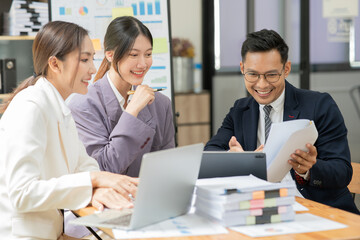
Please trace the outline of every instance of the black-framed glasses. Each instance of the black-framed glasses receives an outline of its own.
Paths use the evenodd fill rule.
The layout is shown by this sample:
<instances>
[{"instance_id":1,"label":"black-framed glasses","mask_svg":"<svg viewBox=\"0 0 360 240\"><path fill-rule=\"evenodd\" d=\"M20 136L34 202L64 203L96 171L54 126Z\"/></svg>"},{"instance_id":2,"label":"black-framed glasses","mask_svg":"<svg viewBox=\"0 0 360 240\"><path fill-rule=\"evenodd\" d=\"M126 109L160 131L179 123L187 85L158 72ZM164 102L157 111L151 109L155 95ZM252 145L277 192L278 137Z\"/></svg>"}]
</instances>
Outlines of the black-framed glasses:
<instances>
[{"instance_id":1,"label":"black-framed glasses","mask_svg":"<svg viewBox=\"0 0 360 240\"><path fill-rule=\"evenodd\" d=\"M253 83L259 80L261 75L263 75L265 79L266 80L271 83L274 83L278 81L283 72L284 68L283 68L281 72L282 73L269 73L261 74L254 72L247 72L244 74L245 80L251 83Z\"/></svg>"}]
</instances>

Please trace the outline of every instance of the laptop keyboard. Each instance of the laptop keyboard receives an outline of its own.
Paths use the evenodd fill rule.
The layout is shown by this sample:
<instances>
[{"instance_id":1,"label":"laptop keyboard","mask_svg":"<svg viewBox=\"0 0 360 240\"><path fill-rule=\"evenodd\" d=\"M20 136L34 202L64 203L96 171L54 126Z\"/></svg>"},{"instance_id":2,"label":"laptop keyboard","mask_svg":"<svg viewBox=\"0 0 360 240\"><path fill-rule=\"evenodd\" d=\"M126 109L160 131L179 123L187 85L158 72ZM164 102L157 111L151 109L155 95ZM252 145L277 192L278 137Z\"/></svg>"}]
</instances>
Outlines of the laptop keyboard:
<instances>
[{"instance_id":1,"label":"laptop keyboard","mask_svg":"<svg viewBox=\"0 0 360 240\"><path fill-rule=\"evenodd\" d=\"M98 214L99 218L103 219L103 221L100 221L104 224L109 224L121 226L127 226L131 223L130 222L132 214L132 209L114 210L110 210L112 209L101 212L103 213Z\"/></svg>"},{"instance_id":2,"label":"laptop keyboard","mask_svg":"<svg viewBox=\"0 0 360 240\"><path fill-rule=\"evenodd\" d=\"M111 219L107 220L102 223L106 224L110 224L115 225L127 226L131 223L130 222L132 214L130 213L128 214Z\"/></svg>"}]
</instances>

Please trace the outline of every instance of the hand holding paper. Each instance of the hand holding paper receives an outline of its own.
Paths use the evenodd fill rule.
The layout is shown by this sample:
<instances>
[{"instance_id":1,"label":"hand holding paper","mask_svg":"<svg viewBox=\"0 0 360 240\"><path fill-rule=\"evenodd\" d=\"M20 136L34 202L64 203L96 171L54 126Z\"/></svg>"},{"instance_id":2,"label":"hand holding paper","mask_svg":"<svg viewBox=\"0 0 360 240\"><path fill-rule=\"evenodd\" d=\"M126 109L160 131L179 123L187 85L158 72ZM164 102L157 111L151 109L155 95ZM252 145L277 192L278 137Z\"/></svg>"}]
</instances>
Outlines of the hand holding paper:
<instances>
[{"instance_id":1,"label":"hand holding paper","mask_svg":"<svg viewBox=\"0 0 360 240\"><path fill-rule=\"evenodd\" d=\"M316 163L317 152L316 147L310 144L306 144L307 151L296 150L291 156L291 160L288 160L288 162L293 168L297 173L304 174Z\"/></svg>"},{"instance_id":2,"label":"hand holding paper","mask_svg":"<svg viewBox=\"0 0 360 240\"><path fill-rule=\"evenodd\" d=\"M312 121L304 119L300 119L278 123L273 123L271 128L267 142L264 148L264 152L266 153L267 161L267 171L268 181L274 182L278 182L282 180L292 167L288 162L294 152L299 149L305 152L309 151L306 147L306 143L314 144L318 136L318 133L316 129L315 125Z\"/></svg>"}]
</instances>

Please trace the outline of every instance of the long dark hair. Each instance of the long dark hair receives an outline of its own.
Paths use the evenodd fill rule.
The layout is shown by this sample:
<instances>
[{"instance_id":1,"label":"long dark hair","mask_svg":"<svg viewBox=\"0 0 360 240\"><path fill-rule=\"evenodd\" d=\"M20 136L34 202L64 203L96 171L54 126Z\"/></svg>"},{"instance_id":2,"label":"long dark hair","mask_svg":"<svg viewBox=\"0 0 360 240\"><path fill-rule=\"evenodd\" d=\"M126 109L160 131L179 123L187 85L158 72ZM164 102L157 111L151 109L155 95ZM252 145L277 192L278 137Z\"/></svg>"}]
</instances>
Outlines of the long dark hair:
<instances>
[{"instance_id":1,"label":"long dark hair","mask_svg":"<svg viewBox=\"0 0 360 240\"><path fill-rule=\"evenodd\" d=\"M37 34L34 40L32 49L34 72L33 76L26 79L14 90L7 101L0 107L0 113L4 112L16 94L29 86L34 85L38 79L42 76L46 77L48 69L48 59L53 56L62 61L65 60L65 56L78 48L80 54L82 41L88 35L88 31L74 23L59 21L54 21L46 24Z\"/></svg>"},{"instance_id":2,"label":"long dark hair","mask_svg":"<svg viewBox=\"0 0 360 240\"><path fill-rule=\"evenodd\" d=\"M117 63L125 56L130 52L132 48L137 37L141 34L145 36L150 42L153 47L153 41L152 36L149 30L142 22L137 19L133 17L127 16L115 18L110 24L107 29L104 40L104 51L114 51L112 63L117 72L119 73ZM106 56L102 62L96 75L94 78L94 81L101 79L104 75L111 67L111 63L107 61Z\"/></svg>"}]
</instances>

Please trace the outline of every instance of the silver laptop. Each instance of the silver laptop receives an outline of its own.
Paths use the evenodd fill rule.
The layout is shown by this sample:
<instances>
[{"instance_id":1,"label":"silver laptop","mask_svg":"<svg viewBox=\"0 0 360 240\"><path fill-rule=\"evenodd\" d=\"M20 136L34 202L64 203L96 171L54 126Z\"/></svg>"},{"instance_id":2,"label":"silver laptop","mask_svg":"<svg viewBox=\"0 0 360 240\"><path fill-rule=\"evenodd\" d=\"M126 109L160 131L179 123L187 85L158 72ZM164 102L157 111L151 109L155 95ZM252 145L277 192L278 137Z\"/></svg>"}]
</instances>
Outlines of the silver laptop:
<instances>
[{"instance_id":1,"label":"silver laptop","mask_svg":"<svg viewBox=\"0 0 360 240\"><path fill-rule=\"evenodd\" d=\"M127 229L125 230L135 229L177 216L187 213L190 209L192 196L196 180L198 176L203 148L203 143L149 153L143 155L139 176L140 180L133 209L115 210L108 210L72 220L72 224L97 227Z\"/></svg>"},{"instance_id":2,"label":"silver laptop","mask_svg":"<svg viewBox=\"0 0 360 240\"><path fill-rule=\"evenodd\" d=\"M219 177L238 176L247 175L251 174L262 179L267 180L267 176L266 157L265 153L261 152L235 152L213 151L204 151L202 156L202 160L199 173L199 178L208 178Z\"/></svg>"}]
</instances>

